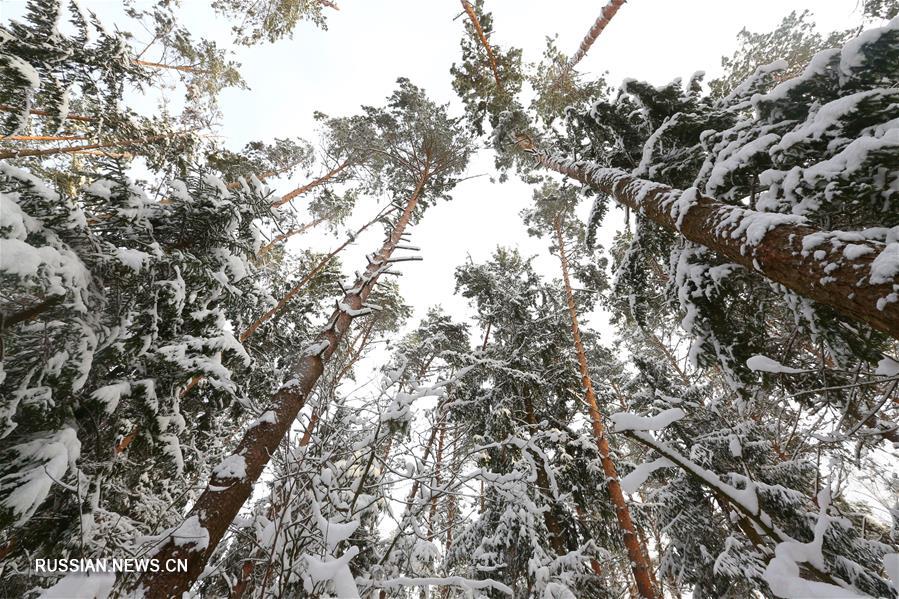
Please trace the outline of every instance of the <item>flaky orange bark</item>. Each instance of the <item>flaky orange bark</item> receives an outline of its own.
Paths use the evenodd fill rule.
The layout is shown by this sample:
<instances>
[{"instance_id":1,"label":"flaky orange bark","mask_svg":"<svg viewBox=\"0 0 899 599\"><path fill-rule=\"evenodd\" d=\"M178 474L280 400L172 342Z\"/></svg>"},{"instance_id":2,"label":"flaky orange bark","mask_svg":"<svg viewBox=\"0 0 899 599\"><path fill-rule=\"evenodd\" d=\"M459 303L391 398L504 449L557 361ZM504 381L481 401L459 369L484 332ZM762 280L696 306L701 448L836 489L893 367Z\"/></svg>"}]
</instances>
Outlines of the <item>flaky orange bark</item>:
<instances>
[{"instance_id":1,"label":"flaky orange bark","mask_svg":"<svg viewBox=\"0 0 899 599\"><path fill-rule=\"evenodd\" d=\"M590 48L620 8L625 2L625 0L611 0L602 10L600 15L596 20L582 41L577 51L565 65L562 70L552 84L552 88L573 69L586 55Z\"/></svg>"},{"instance_id":2,"label":"flaky orange bark","mask_svg":"<svg viewBox=\"0 0 899 599\"><path fill-rule=\"evenodd\" d=\"M577 180L639 213L651 221L717 253L726 258L781 285L803 297L828 306L848 317L862 322L899 340L899 276L876 278L872 264L887 248L885 243L868 240L853 241L858 250L850 257L843 253L844 245L831 233L806 224L801 217L775 213L764 213L722 203L693 189L681 191L662 184L632 176L618 169L602 168L594 163L563 160L539 151L525 136L517 138L518 146L531 154L540 165ZM749 239L749 229L762 229L763 233Z\"/></svg>"},{"instance_id":3,"label":"flaky orange bark","mask_svg":"<svg viewBox=\"0 0 899 599\"><path fill-rule=\"evenodd\" d=\"M281 197L278 201L272 203L272 207L279 207L289 202L293 199L330 180L350 165L350 161L346 160L324 175L302 186L295 189Z\"/></svg>"},{"instance_id":4,"label":"flaky orange bark","mask_svg":"<svg viewBox=\"0 0 899 599\"><path fill-rule=\"evenodd\" d=\"M502 90L502 83L498 71L497 62L492 48L489 43L483 30L474 8L468 0L461 0L462 5L469 18L482 46L485 50L487 54L497 87Z\"/></svg>"},{"instance_id":5,"label":"flaky orange bark","mask_svg":"<svg viewBox=\"0 0 899 599\"><path fill-rule=\"evenodd\" d=\"M606 484L631 565L631 569L640 596L646 599L655 599L659 596L652 582L652 569L645 549L638 535L622 491L616 466L612 457L608 440L589 371L584 347L580 333L576 306L570 281L564 236L560 217L554 222L568 310L571 321L571 329L584 391L595 440L606 479Z\"/></svg>"}]
</instances>

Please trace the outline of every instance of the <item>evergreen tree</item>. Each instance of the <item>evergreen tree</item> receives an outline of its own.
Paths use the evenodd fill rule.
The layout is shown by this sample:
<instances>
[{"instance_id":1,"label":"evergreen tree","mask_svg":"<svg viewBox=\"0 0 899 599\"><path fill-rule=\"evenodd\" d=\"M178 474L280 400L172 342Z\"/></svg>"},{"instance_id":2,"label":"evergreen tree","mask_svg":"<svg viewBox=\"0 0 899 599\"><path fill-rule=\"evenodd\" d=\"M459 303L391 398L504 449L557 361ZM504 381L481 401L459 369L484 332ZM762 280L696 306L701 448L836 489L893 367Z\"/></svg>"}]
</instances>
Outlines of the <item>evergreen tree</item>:
<instances>
[{"instance_id":1,"label":"evergreen tree","mask_svg":"<svg viewBox=\"0 0 899 599\"><path fill-rule=\"evenodd\" d=\"M603 468L589 425L580 415L580 386L562 289L541 282L529 262L513 251L499 249L491 261L482 265L466 265L456 270L460 292L474 301L482 327L490 323L490 340L475 372L480 380L458 416L471 432L484 488L480 514L455 538L449 558L450 567L469 576L502 572L501 581L512 589L515 596L614 596L624 581L613 569L628 560L621 552L620 530L612 524L615 515L605 486L595 483Z\"/></svg>"},{"instance_id":2,"label":"evergreen tree","mask_svg":"<svg viewBox=\"0 0 899 599\"><path fill-rule=\"evenodd\" d=\"M138 583L145 593L160 597L187 590L202 572L206 563L250 494L254 484L299 412L322 373L324 365L334 353L353 319L370 311L365 304L380 275L390 268L393 252L401 242L406 227L417 220L428 205L448 192L468 160L469 142L445 108L428 100L422 91L402 78L397 91L390 97L386 108L365 107L362 115L347 119L354 138L366 144L370 157L369 168L378 170L383 187L398 202L403 201L401 214L389 224L387 238L379 251L369 258L369 265L351 289L347 291L314 343L306 348L292 370L292 376L273 396L269 411L273 417L258 421L246 432L233 453L214 470L211 480L181 525L165 533L152 552L163 561L178 556L188 560L188 572L145 573ZM179 540L184 534L200 539L188 545ZM232 462L241 466L236 469L229 466Z\"/></svg>"}]
</instances>

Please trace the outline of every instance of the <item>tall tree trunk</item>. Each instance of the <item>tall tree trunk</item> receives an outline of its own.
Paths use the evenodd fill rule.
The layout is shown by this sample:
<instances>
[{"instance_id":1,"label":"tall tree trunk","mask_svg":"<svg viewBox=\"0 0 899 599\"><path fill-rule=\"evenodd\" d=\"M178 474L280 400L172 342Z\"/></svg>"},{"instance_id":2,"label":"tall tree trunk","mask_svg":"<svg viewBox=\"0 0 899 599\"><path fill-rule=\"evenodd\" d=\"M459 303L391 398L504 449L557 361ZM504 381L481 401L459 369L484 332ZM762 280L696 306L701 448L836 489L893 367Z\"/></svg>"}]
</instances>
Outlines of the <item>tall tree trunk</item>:
<instances>
[{"instance_id":1,"label":"tall tree trunk","mask_svg":"<svg viewBox=\"0 0 899 599\"><path fill-rule=\"evenodd\" d=\"M257 546L251 555L243 563L237 576L237 581L233 587L230 599L240 599L248 587L250 577L254 569L254 564L258 559L262 550ZM376 321L371 318L361 333L354 339L350 341L350 355L347 365L336 375L335 380L341 380L343 375L352 367L365 347L370 334ZM313 433L319 421L322 410L322 405L316 405L311 414L302 436L298 442L298 447L305 448L310 443ZM269 555L263 577L262 588L271 574L274 559L272 555ZM267 516L270 520L276 517L277 493L274 495ZM279 517L279 523L270 546L274 547L282 528L283 511Z\"/></svg>"},{"instance_id":2,"label":"tall tree trunk","mask_svg":"<svg viewBox=\"0 0 899 599\"><path fill-rule=\"evenodd\" d=\"M864 323L899 340L899 275L879 278L872 271L872 264L882 253L899 251L899 245L862 240L853 242L855 250L851 259L842 254L845 245L828 232L806 225L803 218L793 215L757 212L721 203L693 188L683 191L629 175L622 170L602 168L594 163L560 160L537 150L525 138L518 138L519 146L531 153L539 164L577 180L637 211L656 224L678 233L688 240L712 250L740 265L784 286L799 295L830 307L848 317Z\"/></svg>"},{"instance_id":3,"label":"tall tree trunk","mask_svg":"<svg viewBox=\"0 0 899 599\"><path fill-rule=\"evenodd\" d=\"M468 0L461 0L462 5L470 20L473 26L481 44L486 51L498 90L502 91L503 87L501 81L498 71L497 63L492 49L483 31L481 24L473 7Z\"/></svg>"},{"instance_id":4,"label":"tall tree trunk","mask_svg":"<svg viewBox=\"0 0 899 599\"><path fill-rule=\"evenodd\" d=\"M344 249L351 243L355 241L356 237L384 216L383 211L374 218L361 227L352 235L348 236L347 240L326 256L311 270L286 294L281 298L275 306L256 320L245 330L240 334L239 339L242 342L254 334L257 329L263 324L282 311L289 301L299 293L312 279L316 275L322 270Z\"/></svg>"},{"instance_id":5,"label":"tall tree trunk","mask_svg":"<svg viewBox=\"0 0 899 599\"><path fill-rule=\"evenodd\" d=\"M607 487L616 515L630 563L635 582L641 597L651 599L658 597L656 590L651 580L652 570L645 548L639 539L621 488L616 466L612 458L608 441L589 371L584 347L581 339L577 315L577 310L570 282L564 237L562 233L561 218L557 218L555 224L557 242L573 338L582 382L589 410L594 436L607 482Z\"/></svg>"},{"instance_id":6,"label":"tall tree trunk","mask_svg":"<svg viewBox=\"0 0 899 599\"><path fill-rule=\"evenodd\" d=\"M34 149L23 149L0 152L0 159L5 159L35 156L47 156L68 153L77 153L86 150L92 150L115 147L120 148L132 147L146 144L168 138L186 134L190 132L180 132L182 133L156 135L141 139L137 139L117 141L108 141L100 143L56 148Z\"/></svg>"},{"instance_id":7,"label":"tall tree trunk","mask_svg":"<svg viewBox=\"0 0 899 599\"><path fill-rule=\"evenodd\" d=\"M246 329L239 335L238 340L242 343L255 333L260 326L281 312L290 300L294 297L322 270L346 247L362 232L389 212L382 211L374 218L369 221L359 229L342 244L321 260L270 310L258 318ZM180 397L184 397L200 383L205 379L205 375L201 373L193 376L180 393ZM316 221L312 221L306 228L316 225Z\"/></svg>"},{"instance_id":8,"label":"tall tree trunk","mask_svg":"<svg viewBox=\"0 0 899 599\"><path fill-rule=\"evenodd\" d=\"M337 175L350 165L350 160L348 159L324 175L302 186L295 189L281 197L278 201L272 203L272 207L279 207L291 201L291 200L328 181Z\"/></svg>"},{"instance_id":9,"label":"tall tree trunk","mask_svg":"<svg viewBox=\"0 0 899 599\"><path fill-rule=\"evenodd\" d=\"M600 15L596 20L582 41L578 49L566 64L561 72L553 82L551 87L553 87L575 67L586 55L590 48L620 8L625 2L625 0L611 0L602 10Z\"/></svg>"},{"instance_id":10,"label":"tall tree trunk","mask_svg":"<svg viewBox=\"0 0 899 599\"><path fill-rule=\"evenodd\" d=\"M179 596L190 588L202 572L231 523L252 493L253 487L282 439L286 435L309 394L323 372L325 364L336 350L354 318L352 312L362 308L383 271L389 268L391 256L412 217L430 173L430 166L427 160L417 185L390 234L352 289L347 291L313 345L305 349L293 368L293 376L272 398L271 409L275 414L274 423L270 419L260 422L248 430L232 455L243 457L245 476L214 475L180 527L170 534L167 541L154 551L154 556L164 563L166 559L179 558L187 560L187 572L152 572L143 574L136 582L148 598L157 599ZM199 541L193 541L189 536L202 536Z\"/></svg>"}]
</instances>

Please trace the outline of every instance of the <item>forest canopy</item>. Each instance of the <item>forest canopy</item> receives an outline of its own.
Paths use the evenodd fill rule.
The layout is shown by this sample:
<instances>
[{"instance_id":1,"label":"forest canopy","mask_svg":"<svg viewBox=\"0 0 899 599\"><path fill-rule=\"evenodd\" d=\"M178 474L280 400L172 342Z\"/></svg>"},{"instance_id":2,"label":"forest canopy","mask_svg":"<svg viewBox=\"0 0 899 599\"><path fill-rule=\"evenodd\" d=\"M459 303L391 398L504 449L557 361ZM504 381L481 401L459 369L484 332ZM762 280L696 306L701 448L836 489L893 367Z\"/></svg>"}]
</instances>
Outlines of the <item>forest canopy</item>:
<instances>
[{"instance_id":1,"label":"forest canopy","mask_svg":"<svg viewBox=\"0 0 899 599\"><path fill-rule=\"evenodd\" d=\"M310 84L318 55L301 44L350 44L339 20L362 7L324 0L216 0L210 3L24 0L0 22L0 597L153 597L524 598L899 597L899 17L892 2L865 0L839 30L823 30L810 10L788 12L767 32L743 28L727 48L704 47L706 64L677 66L694 75L660 84L586 69L628 51L647 63L663 49L629 34L602 45L617 28L640 28L634 1L609 0L572 40L548 32L532 46L517 47L511 31L521 18L539 25L539 10L511 19L496 0L462 0L440 27L454 36L452 64L439 74L450 97L402 72L375 96L361 84L341 87L339 102ZM252 89L258 73L242 64L267 48L281 54L266 76L300 81L303 97L286 97L290 112L269 115L270 99ZM242 140L228 124L236 94L253 99L237 115L248 131L272 118L282 133ZM449 283L441 302L418 301L436 276ZM435 273L428 253L466 256ZM294 108L319 95L333 99L302 115ZM344 83L382 74L354 73L351 60L340 75ZM490 253L467 252L480 232L484 230ZM190 13L208 20L208 27L188 25ZM292 135L304 118L311 134ZM718 65L709 81L698 67ZM418 52L406 46L395 64Z\"/></svg>"}]
</instances>

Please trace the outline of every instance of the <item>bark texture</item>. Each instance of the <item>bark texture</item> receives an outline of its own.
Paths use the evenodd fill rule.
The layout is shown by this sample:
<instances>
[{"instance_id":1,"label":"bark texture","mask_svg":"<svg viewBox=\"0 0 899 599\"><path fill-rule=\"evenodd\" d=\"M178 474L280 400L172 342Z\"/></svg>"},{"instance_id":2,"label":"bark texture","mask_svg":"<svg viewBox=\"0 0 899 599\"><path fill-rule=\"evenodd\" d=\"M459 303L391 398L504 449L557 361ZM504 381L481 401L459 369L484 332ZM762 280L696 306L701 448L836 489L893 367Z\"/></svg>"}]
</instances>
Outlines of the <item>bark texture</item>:
<instances>
[{"instance_id":1,"label":"bark texture","mask_svg":"<svg viewBox=\"0 0 899 599\"><path fill-rule=\"evenodd\" d=\"M578 49L566 64L551 86L552 88L572 70L586 55L590 48L620 8L625 2L625 0L611 0L602 10L600 15L596 20L582 41Z\"/></svg>"},{"instance_id":2,"label":"bark texture","mask_svg":"<svg viewBox=\"0 0 899 599\"><path fill-rule=\"evenodd\" d=\"M711 250L744 267L780 284L800 296L830 307L842 315L860 321L899 340L899 272L886 276L872 266L879 256L885 264L888 256L894 253L899 257L899 243L888 244L869 240L848 240L851 234L821 230L808 225L804 218L796 215L760 212L724 204L691 188L684 191L632 176L621 170L604 168L593 163L561 160L530 148L520 139L518 144L531 153L539 164L575 179L611 197L619 203L639 212L651 221ZM854 246L848 257L844 251L850 243Z\"/></svg>"},{"instance_id":3,"label":"bark texture","mask_svg":"<svg viewBox=\"0 0 899 599\"><path fill-rule=\"evenodd\" d=\"M345 161L324 175L312 181L307 184L297 188L286 194L277 201L272 204L273 207L279 207L289 202L293 199L330 180L336 176L350 165L349 159Z\"/></svg>"},{"instance_id":4,"label":"bark texture","mask_svg":"<svg viewBox=\"0 0 899 599\"><path fill-rule=\"evenodd\" d=\"M638 535L622 491L616 466L612 457L607 437L589 371L584 347L581 339L576 307L570 281L564 238L560 220L556 220L555 227L568 309L571 321L571 327L582 383L584 389L593 431L602 466L606 477L607 487L630 562L633 575L639 595L646 599L655 599L659 596L652 581L652 568L645 548Z\"/></svg>"}]
</instances>

